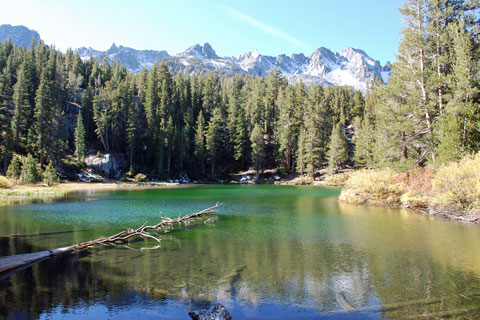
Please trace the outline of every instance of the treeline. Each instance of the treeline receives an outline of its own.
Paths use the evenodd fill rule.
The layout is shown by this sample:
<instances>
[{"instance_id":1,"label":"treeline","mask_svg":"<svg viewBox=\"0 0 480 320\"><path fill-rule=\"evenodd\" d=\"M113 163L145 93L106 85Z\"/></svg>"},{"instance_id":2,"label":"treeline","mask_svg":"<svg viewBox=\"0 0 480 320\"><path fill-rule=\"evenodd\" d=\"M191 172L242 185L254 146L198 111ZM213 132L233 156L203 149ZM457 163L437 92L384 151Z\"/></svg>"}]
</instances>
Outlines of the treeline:
<instances>
[{"instance_id":1,"label":"treeline","mask_svg":"<svg viewBox=\"0 0 480 320\"><path fill-rule=\"evenodd\" d=\"M100 64L93 59L83 62L78 55L69 50L65 55L41 43L27 50L14 46L10 40L0 45L0 60L1 146L0 155L5 172L14 154L33 154L43 166L50 162L57 164L67 154L76 153L79 162L83 161L87 152L122 153L126 155L131 174L141 172L156 178L170 178L186 174L191 178L213 178L253 167L259 169L281 167L285 173L306 172L313 174L327 159L328 144L335 123L346 125L363 114L365 102L361 93L346 87L323 87L319 85L308 87L301 83L291 85L274 69L268 77L255 78L250 76L207 73L200 75L172 74L165 64L158 64L137 74L130 73L116 62L110 65L106 59ZM71 111L65 107L77 104L81 112L73 129L67 124Z\"/></svg>"},{"instance_id":2,"label":"treeline","mask_svg":"<svg viewBox=\"0 0 480 320\"><path fill-rule=\"evenodd\" d=\"M99 63L94 59L83 61L72 51L63 54L40 43L28 50L14 46L10 40L0 44L0 159L5 173L14 154L35 155L43 167L51 162L58 167L65 155L75 153L80 164L88 153L122 153L126 155L130 174L143 173L153 178L174 178L185 174L191 178L216 178L245 169L279 168L285 173L299 173L314 176L316 171L328 165L332 172L348 163L360 166L405 168L458 159L480 148L479 79L480 75L478 1L408 0L401 10L406 22L396 62L388 85L383 85L380 80L369 85L364 95L350 88L315 85L308 87L301 83L290 85L276 69L267 77L213 73L197 75L173 74L165 64L157 63L149 70L144 70L137 74L130 73L116 62L110 65L107 60ZM81 112L72 126L72 105Z\"/></svg>"}]
</instances>

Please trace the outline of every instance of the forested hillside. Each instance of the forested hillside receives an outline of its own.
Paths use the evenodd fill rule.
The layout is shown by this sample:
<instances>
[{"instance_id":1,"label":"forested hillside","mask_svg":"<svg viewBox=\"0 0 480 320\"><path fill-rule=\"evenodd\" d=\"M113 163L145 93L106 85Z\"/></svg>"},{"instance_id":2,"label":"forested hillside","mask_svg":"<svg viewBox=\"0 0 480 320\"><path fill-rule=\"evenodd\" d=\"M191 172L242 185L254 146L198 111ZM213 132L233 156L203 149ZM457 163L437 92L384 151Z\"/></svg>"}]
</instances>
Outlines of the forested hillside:
<instances>
[{"instance_id":1,"label":"forested hillside","mask_svg":"<svg viewBox=\"0 0 480 320\"><path fill-rule=\"evenodd\" d=\"M335 123L348 124L363 113L364 99L360 93L345 87L307 87L300 83L292 86L275 71L267 77L224 75L210 73L197 76L187 76L180 73L174 76L164 64L157 64L149 71L145 70L137 74L129 73L116 62L111 66L105 61L98 65L94 59L82 62L79 56L70 51L64 55L40 43L28 50L16 47L9 41L0 45L0 67L3 71L0 86L2 101L2 164L5 171L14 153L35 155L43 166L51 161L56 165L63 156L75 152L80 162L84 159L86 152L121 153L126 154L131 172L141 172L156 178L176 177L184 172L190 177L214 177L254 166L261 168L281 167L287 172L314 172L325 161L330 133ZM78 113L75 129L67 124Z\"/></svg>"},{"instance_id":2,"label":"forested hillside","mask_svg":"<svg viewBox=\"0 0 480 320\"><path fill-rule=\"evenodd\" d=\"M348 87L324 87L320 85L289 84L276 69L266 77L213 73L197 75L173 74L164 63L136 74L128 72L115 61L111 66L106 59L100 64L93 59L83 61L72 51L63 54L41 42L27 50L7 41L0 44L0 148L1 172L5 173L14 156L32 154L44 168L50 162L60 170L61 159L70 154L75 154L80 164L88 154L105 153L123 153L127 160L129 174L143 173L152 178L175 178L186 174L189 178L214 179L245 169L279 168L285 173L305 173L311 175L328 164L333 171L347 163L370 167L395 167L400 169L457 159L480 148L479 38L478 1L461 1L409 0L401 10L406 21L398 56L387 86L379 80L369 86L365 95ZM346 133L354 135L347 141Z\"/></svg>"}]
</instances>

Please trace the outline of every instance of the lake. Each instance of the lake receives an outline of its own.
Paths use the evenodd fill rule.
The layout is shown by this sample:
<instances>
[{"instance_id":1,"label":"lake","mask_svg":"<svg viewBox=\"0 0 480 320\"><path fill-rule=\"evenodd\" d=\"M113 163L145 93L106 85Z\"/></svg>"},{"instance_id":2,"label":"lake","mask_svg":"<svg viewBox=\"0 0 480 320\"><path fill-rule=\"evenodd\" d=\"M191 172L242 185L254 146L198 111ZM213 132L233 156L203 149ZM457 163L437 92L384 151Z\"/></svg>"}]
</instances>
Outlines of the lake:
<instances>
[{"instance_id":1,"label":"lake","mask_svg":"<svg viewBox=\"0 0 480 320\"><path fill-rule=\"evenodd\" d=\"M127 247L91 247L74 254L63 255L43 262L0 281L0 318L15 319L128 319L137 317L143 319L189 319L188 312L208 308L215 303L222 303L235 319L383 319L431 317L453 317L480 318L480 230L478 226L466 225L396 209L346 205L336 202L340 189L296 186L227 186L209 185L146 190L105 192L95 191L73 194L55 201L42 201L0 206L0 256L57 248L115 233L126 229L159 222L161 216L175 217L199 211L222 201L217 221L209 226L201 223L183 227L162 235L161 247L154 250L139 250L158 244L151 240L134 241Z\"/></svg>"}]
</instances>

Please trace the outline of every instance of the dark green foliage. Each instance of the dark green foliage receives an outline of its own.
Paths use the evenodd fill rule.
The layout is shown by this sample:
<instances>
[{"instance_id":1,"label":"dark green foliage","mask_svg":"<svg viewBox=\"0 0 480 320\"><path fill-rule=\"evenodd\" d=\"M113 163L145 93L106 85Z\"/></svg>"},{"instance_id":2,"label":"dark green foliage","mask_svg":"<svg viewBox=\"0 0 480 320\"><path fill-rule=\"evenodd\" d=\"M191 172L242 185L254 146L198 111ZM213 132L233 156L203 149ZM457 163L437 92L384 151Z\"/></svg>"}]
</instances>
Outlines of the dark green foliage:
<instances>
[{"instance_id":1,"label":"dark green foliage","mask_svg":"<svg viewBox=\"0 0 480 320\"><path fill-rule=\"evenodd\" d=\"M26 138L30 126L33 122L34 114L35 97L37 77L33 60L33 48L29 52L24 55L23 61L17 73L17 81L14 86L13 98L14 106L15 106L12 119L11 126L14 134L15 144L16 151L20 150L21 138Z\"/></svg>"},{"instance_id":2,"label":"dark green foliage","mask_svg":"<svg viewBox=\"0 0 480 320\"><path fill-rule=\"evenodd\" d=\"M17 156L14 156L11 161L8 167L7 173L7 177L16 181L17 181L20 179L22 171L21 168L21 162Z\"/></svg>"},{"instance_id":3,"label":"dark green foliage","mask_svg":"<svg viewBox=\"0 0 480 320\"><path fill-rule=\"evenodd\" d=\"M34 136L33 147L40 157L40 163L43 164L45 156L52 159L57 145L57 141L58 123L55 119L56 111L56 97L53 79L53 61L49 59L49 65L43 70L39 86L36 93L35 102L34 117L35 121L33 127Z\"/></svg>"},{"instance_id":4,"label":"dark green foliage","mask_svg":"<svg viewBox=\"0 0 480 320\"><path fill-rule=\"evenodd\" d=\"M259 180L259 172L262 167L264 159L264 135L261 128L259 124L255 124L250 137L252 150L252 161L254 165L256 172L256 182L260 181Z\"/></svg>"},{"instance_id":5,"label":"dark green foliage","mask_svg":"<svg viewBox=\"0 0 480 320\"><path fill-rule=\"evenodd\" d=\"M205 145L205 127L203 114L201 110L197 119L197 127L195 132L194 147L194 153L195 159L200 171L201 175L205 176L206 172L205 165L206 154Z\"/></svg>"},{"instance_id":6,"label":"dark green foliage","mask_svg":"<svg viewBox=\"0 0 480 320\"><path fill-rule=\"evenodd\" d=\"M355 139L354 140L355 145L354 158L356 165L371 168L375 166L374 157L375 131L370 116L366 115L363 120L358 117L354 120Z\"/></svg>"},{"instance_id":7,"label":"dark green foliage","mask_svg":"<svg viewBox=\"0 0 480 320\"><path fill-rule=\"evenodd\" d=\"M285 173L306 173L313 177L328 161L332 170L346 165L350 152L343 128L353 124L354 133L350 146L355 145L354 158L356 166L407 168L411 166L448 161L480 149L479 68L480 49L478 24L471 14L478 1L461 1L407 0L401 11L406 20L398 58L387 86L378 78L369 85L364 95L349 87L307 86L302 83L289 84L277 68L266 77L212 73L198 75L174 74L165 64L157 63L152 68L136 74L130 73L116 61L103 60L100 64L93 59L84 62L70 50L64 55L41 42L30 50L19 49L10 42L0 43L0 161L3 173L14 152L21 155L31 153L37 155L42 165L52 161L57 167L61 158L75 151L80 162L87 146L94 151L125 154L131 174L142 171L149 178L220 178L253 166L259 171L269 168L280 168ZM80 111L75 130L75 116Z\"/></svg>"},{"instance_id":8,"label":"dark green foliage","mask_svg":"<svg viewBox=\"0 0 480 320\"><path fill-rule=\"evenodd\" d=\"M46 166L45 170L42 175L43 177L43 182L50 186L55 183L57 183L59 182L59 178L57 173L54 167L51 162Z\"/></svg>"},{"instance_id":9,"label":"dark green foliage","mask_svg":"<svg viewBox=\"0 0 480 320\"><path fill-rule=\"evenodd\" d=\"M42 165L49 162L57 164L66 154L75 153L79 162L83 160L87 144L94 151L125 154L131 172L146 172L150 178L169 178L189 176L193 178L206 178L206 165L212 178L247 169L251 162L263 168L283 167L287 172L307 171L313 175L325 159L333 118L349 122L350 115L363 110L361 95L348 88L324 88L320 86L307 87L301 83L290 86L277 69L272 71L267 78L258 78L242 75L221 75L214 73L189 76L179 73L175 77L165 64L155 64L150 71L144 70L137 75L130 73L116 61L111 62L106 59L99 64L93 59L83 62L78 55L69 50L63 55L41 42L30 50L20 50L10 42L0 43L0 159L4 164L4 172L13 152L37 154ZM252 133L255 127L262 132L263 146L261 161L257 161L260 149L252 150Z\"/></svg>"},{"instance_id":10,"label":"dark green foliage","mask_svg":"<svg viewBox=\"0 0 480 320\"><path fill-rule=\"evenodd\" d=\"M214 109L210 120L208 126L206 133L205 145L207 153L207 157L210 164L211 169L210 173L212 177L215 177L215 166L222 155L222 153L225 141L225 130L224 123L220 108Z\"/></svg>"},{"instance_id":11,"label":"dark green foliage","mask_svg":"<svg viewBox=\"0 0 480 320\"><path fill-rule=\"evenodd\" d=\"M349 159L349 153L348 142L344 132L341 128L341 124L339 123L333 127L330 139L328 155L328 164L329 174L333 174L339 167Z\"/></svg>"},{"instance_id":12,"label":"dark green foliage","mask_svg":"<svg viewBox=\"0 0 480 320\"><path fill-rule=\"evenodd\" d=\"M41 175L38 168L38 161L31 154L27 154L29 155L23 160L22 166L21 177L21 182L24 184L35 184L40 181L41 177Z\"/></svg>"},{"instance_id":13,"label":"dark green foliage","mask_svg":"<svg viewBox=\"0 0 480 320\"><path fill-rule=\"evenodd\" d=\"M478 1L466 2L461 1L407 0L401 10L405 18L406 24L402 32L404 36L399 46L398 62L394 64L388 86L379 90L379 95L375 110L375 123L376 129L374 153L377 165L404 168L414 165L420 166L430 162L437 163L462 158L466 153L478 151L480 146L480 134L478 126L479 102L478 78L480 65L475 62L479 58L478 23L472 20L472 10L479 7Z\"/></svg>"},{"instance_id":14,"label":"dark green foliage","mask_svg":"<svg viewBox=\"0 0 480 320\"><path fill-rule=\"evenodd\" d=\"M85 139L86 133L85 128L83 122L83 117L81 113L77 117L77 121L75 131L75 154L77 158L77 162L83 162L85 158Z\"/></svg>"}]
</instances>

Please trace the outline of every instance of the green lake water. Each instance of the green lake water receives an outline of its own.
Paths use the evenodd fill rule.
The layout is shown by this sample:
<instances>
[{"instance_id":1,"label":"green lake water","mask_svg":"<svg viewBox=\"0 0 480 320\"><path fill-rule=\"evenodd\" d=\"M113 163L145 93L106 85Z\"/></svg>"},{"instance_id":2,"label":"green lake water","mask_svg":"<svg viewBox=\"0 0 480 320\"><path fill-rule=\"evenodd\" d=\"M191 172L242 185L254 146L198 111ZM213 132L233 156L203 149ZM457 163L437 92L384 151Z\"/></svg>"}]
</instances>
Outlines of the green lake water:
<instances>
[{"instance_id":1,"label":"green lake water","mask_svg":"<svg viewBox=\"0 0 480 320\"><path fill-rule=\"evenodd\" d=\"M30 202L0 206L0 256L57 248L115 233L144 223L155 224L164 216L175 217L199 211L220 202L224 203L213 225L198 224L178 229L161 236L162 246L155 250L138 250L157 245L153 240L132 242L129 248L96 246L76 253L56 257L0 280L0 319L189 319L188 312L208 308L215 303L222 303L236 319L390 319L446 317L468 319L480 319L480 228L424 216L403 210L347 205L336 202L340 190L314 187L272 186L196 186L150 190L78 193L52 202Z\"/></svg>"}]
</instances>

